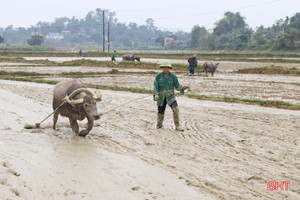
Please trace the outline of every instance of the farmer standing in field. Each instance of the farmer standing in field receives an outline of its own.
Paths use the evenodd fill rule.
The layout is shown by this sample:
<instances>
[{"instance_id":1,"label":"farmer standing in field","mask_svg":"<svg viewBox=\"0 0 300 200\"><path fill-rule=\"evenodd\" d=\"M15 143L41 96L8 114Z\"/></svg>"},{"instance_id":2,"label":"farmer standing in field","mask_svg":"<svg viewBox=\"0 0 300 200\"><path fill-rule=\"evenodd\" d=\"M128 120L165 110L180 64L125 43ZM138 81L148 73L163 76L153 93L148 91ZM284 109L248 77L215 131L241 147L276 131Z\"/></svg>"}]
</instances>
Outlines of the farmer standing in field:
<instances>
[{"instance_id":1,"label":"farmer standing in field","mask_svg":"<svg viewBox=\"0 0 300 200\"><path fill-rule=\"evenodd\" d=\"M182 87L179 83L176 75L170 72L170 69L172 69L172 65L168 62L165 62L160 65L160 68L162 68L162 72L158 73L155 79L154 84L154 100L157 101L158 108L157 129L163 128L162 127L162 125L164 118L165 109L167 104L170 106L173 112L173 116L174 122L176 129L176 131L183 131L183 130L179 125L179 110L177 102L175 98L174 88L182 93L184 93L184 89L188 88L186 87Z\"/></svg>"},{"instance_id":2,"label":"farmer standing in field","mask_svg":"<svg viewBox=\"0 0 300 200\"><path fill-rule=\"evenodd\" d=\"M198 55L194 54L193 56L188 59L189 67L189 69L190 75L194 75L195 69L197 66L197 61L196 56Z\"/></svg>"},{"instance_id":3,"label":"farmer standing in field","mask_svg":"<svg viewBox=\"0 0 300 200\"><path fill-rule=\"evenodd\" d=\"M115 55L116 51L113 51L111 58L112 63L113 62L116 62L115 56L117 55Z\"/></svg>"},{"instance_id":4,"label":"farmer standing in field","mask_svg":"<svg viewBox=\"0 0 300 200\"><path fill-rule=\"evenodd\" d=\"M80 48L79 53L80 58L82 55L82 50Z\"/></svg>"}]
</instances>

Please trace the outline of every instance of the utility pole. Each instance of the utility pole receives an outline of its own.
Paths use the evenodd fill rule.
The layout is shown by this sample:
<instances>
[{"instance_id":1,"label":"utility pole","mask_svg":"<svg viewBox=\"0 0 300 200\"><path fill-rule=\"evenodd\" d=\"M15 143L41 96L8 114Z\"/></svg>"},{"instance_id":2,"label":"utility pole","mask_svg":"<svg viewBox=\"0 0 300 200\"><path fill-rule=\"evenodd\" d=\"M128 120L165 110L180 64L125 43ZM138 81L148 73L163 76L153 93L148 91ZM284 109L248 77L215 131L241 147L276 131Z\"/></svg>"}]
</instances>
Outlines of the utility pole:
<instances>
[{"instance_id":1,"label":"utility pole","mask_svg":"<svg viewBox=\"0 0 300 200\"><path fill-rule=\"evenodd\" d=\"M104 9L102 14L103 16L103 52L105 52L105 12Z\"/></svg>"},{"instance_id":2,"label":"utility pole","mask_svg":"<svg viewBox=\"0 0 300 200\"><path fill-rule=\"evenodd\" d=\"M109 20L108 22L108 52L110 52L110 33L109 30L110 32L109 24Z\"/></svg>"}]
</instances>

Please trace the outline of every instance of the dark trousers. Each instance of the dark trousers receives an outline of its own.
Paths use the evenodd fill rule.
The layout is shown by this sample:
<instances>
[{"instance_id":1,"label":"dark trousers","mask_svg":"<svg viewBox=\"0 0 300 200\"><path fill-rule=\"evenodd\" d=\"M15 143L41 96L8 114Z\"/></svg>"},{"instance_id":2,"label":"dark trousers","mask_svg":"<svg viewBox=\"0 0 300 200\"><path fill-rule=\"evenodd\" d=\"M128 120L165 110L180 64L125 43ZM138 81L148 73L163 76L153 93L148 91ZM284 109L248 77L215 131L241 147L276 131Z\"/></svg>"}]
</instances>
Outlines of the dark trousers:
<instances>
[{"instance_id":1,"label":"dark trousers","mask_svg":"<svg viewBox=\"0 0 300 200\"><path fill-rule=\"evenodd\" d=\"M189 72L192 74L194 74L195 71L193 66L189 66Z\"/></svg>"},{"instance_id":2,"label":"dark trousers","mask_svg":"<svg viewBox=\"0 0 300 200\"><path fill-rule=\"evenodd\" d=\"M166 99L165 97L164 102L162 106L158 106L158 114L164 115L167 103ZM173 110L178 107L177 101L174 101L170 106L172 110Z\"/></svg>"}]
</instances>

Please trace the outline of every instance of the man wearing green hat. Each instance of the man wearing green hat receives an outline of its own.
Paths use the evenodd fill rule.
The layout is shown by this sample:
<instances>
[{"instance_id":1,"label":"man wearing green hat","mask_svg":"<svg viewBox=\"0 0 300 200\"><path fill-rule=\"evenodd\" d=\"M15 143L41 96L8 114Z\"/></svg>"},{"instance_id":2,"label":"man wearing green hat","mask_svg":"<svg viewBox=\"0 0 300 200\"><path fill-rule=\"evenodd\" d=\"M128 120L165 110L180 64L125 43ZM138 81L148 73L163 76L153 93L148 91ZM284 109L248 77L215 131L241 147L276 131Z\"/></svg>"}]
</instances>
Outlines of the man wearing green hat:
<instances>
[{"instance_id":1,"label":"man wearing green hat","mask_svg":"<svg viewBox=\"0 0 300 200\"><path fill-rule=\"evenodd\" d=\"M164 62L159 66L162 70L162 72L158 73L155 79L154 84L154 98L157 102L158 108L157 129L162 128L162 124L164 119L164 114L167 103L171 108L173 112L173 116L174 122L176 129L176 131L183 131L183 130L179 125L179 111L177 102L175 98L174 88L182 93L184 93L184 88L188 88L186 87L182 87L179 83L176 75L170 72L170 69L172 69L172 65L168 62Z\"/></svg>"}]
</instances>

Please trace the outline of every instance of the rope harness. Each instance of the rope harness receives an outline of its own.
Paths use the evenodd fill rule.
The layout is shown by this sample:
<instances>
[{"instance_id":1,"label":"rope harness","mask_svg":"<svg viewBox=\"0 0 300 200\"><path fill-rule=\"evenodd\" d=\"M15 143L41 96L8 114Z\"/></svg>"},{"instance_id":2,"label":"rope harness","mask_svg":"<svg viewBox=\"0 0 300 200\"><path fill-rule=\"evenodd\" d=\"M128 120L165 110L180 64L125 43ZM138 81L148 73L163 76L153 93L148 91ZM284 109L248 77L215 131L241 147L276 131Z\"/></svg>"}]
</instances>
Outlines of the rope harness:
<instances>
[{"instance_id":1,"label":"rope harness","mask_svg":"<svg viewBox=\"0 0 300 200\"><path fill-rule=\"evenodd\" d=\"M102 115L106 114L117 109L118 108L119 108L127 104L138 101L138 100L154 95L152 94L148 94L148 95L141 97L138 98L131 101L126 102L112 109L101 114ZM169 91L174 91L174 89L170 89L172 90L167 90L160 92L159 92L156 94L171 92ZM189 87L187 88L190 92L191 91Z\"/></svg>"},{"instance_id":2,"label":"rope harness","mask_svg":"<svg viewBox=\"0 0 300 200\"><path fill-rule=\"evenodd\" d=\"M59 109L66 103L67 103L66 96L64 99L63 97L63 102L50 114L40 122L35 124L35 127L29 125L25 125L25 128L29 129L34 128L39 128L41 123L42 123L47 119ZM154 94L150 94L142 97L140 97L131 101L126 102L112 109L101 114L102 115L106 114L115 110L127 104L138 101L139 100L153 95ZM158 94L162 93L166 93L170 91L174 91L174 89L170 89L172 90L167 90L157 93ZM190 90L189 86L187 89L190 91Z\"/></svg>"},{"instance_id":3,"label":"rope harness","mask_svg":"<svg viewBox=\"0 0 300 200\"><path fill-rule=\"evenodd\" d=\"M40 124L42 123L47 119L54 113L64 104L68 101L66 101L66 96L63 100L63 102L50 114L39 123L36 123L35 126L37 128L39 128Z\"/></svg>"}]
</instances>

